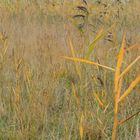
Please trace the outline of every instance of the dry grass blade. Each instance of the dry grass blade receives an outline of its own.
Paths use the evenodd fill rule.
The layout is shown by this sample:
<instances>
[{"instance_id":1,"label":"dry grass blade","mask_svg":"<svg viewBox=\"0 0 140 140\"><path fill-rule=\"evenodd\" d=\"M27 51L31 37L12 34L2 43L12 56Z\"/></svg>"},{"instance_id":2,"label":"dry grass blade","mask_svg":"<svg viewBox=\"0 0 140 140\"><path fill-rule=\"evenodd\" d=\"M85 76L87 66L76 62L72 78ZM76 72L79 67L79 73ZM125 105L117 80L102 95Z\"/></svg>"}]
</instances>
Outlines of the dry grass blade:
<instances>
[{"instance_id":1,"label":"dry grass blade","mask_svg":"<svg viewBox=\"0 0 140 140\"><path fill-rule=\"evenodd\" d=\"M101 38L105 36L106 33L102 28L98 33L94 41L90 44L89 48L85 57L86 57L87 60L93 51L97 43Z\"/></svg>"},{"instance_id":2,"label":"dry grass blade","mask_svg":"<svg viewBox=\"0 0 140 140\"><path fill-rule=\"evenodd\" d=\"M84 129L83 128L83 121L84 117L83 112L80 118L80 124L79 128L80 138L82 140L83 138Z\"/></svg>"},{"instance_id":3,"label":"dry grass blade","mask_svg":"<svg viewBox=\"0 0 140 140\"><path fill-rule=\"evenodd\" d=\"M119 124L120 125L124 124L126 122L131 119L135 116L139 114L140 112L140 110L138 111L134 114L128 117L127 118L120 121Z\"/></svg>"},{"instance_id":4,"label":"dry grass blade","mask_svg":"<svg viewBox=\"0 0 140 140\"><path fill-rule=\"evenodd\" d=\"M131 68L140 58L140 56L138 56L126 69L121 73L119 79L125 75Z\"/></svg>"},{"instance_id":5,"label":"dry grass blade","mask_svg":"<svg viewBox=\"0 0 140 140\"><path fill-rule=\"evenodd\" d=\"M84 63L98 66L112 71L115 71L115 69L110 67L99 64L95 62L84 59L76 58L71 57L63 56L63 58L70 60Z\"/></svg>"},{"instance_id":6,"label":"dry grass blade","mask_svg":"<svg viewBox=\"0 0 140 140\"><path fill-rule=\"evenodd\" d=\"M140 83L140 75L138 76L137 77L133 82L132 82L128 88L120 98L119 97L118 103L125 99L135 87L136 85Z\"/></svg>"},{"instance_id":7,"label":"dry grass blade","mask_svg":"<svg viewBox=\"0 0 140 140\"><path fill-rule=\"evenodd\" d=\"M83 18L84 20L85 16L85 15L80 14L78 15L74 15L73 18Z\"/></svg>"},{"instance_id":8,"label":"dry grass blade","mask_svg":"<svg viewBox=\"0 0 140 140\"><path fill-rule=\"evenodd\" d=\"M117 66L115 74L115 92L116 90L117 92L119 79L121 67L123 61L125 50L124 51L125 44L125 40L126 34L124 33L123 37L122 44L118 57Z\"/></svg>"},{"instance_id":9,"label":"dry grass blade","mask_svg":"<svg viewBox=\"0 0 140 140\"><path fill-rule=\"evenodd\" d=\"M70 50L73 58L74 57L76 56L75 53L74 47L70 38L68 38L68 39L70 46Z\"/></svg>"},{"instance_id":10,"label":"dry grass blade","mask_svg":"<svg viewBox=\"0 0 140 140\"><path fill-rule=\"evenodd\" d=\"M76 57L76 56L75 52L74 47L70 38L68 38L70 46L70 50L71 50L72 57ZM79 66L75 61L75 68L80 79L81 79L81 74Z\"/></svg>"},{"instance_id":11,"label":"dry grass blade","mask_svg":"<svg viewBox=\"0 0 140 140\"><path fill-rule=\"evenodd\" d=\"M114 120L113 129L112 136L112 140L116 140L118 125L118 114L119 106L118 102L120 95L121 88L122 82L122 77L119 82L119 79L120 73L123 60L124 56L125 50L124 51L125 43L126 33L124 33L122 41L122 44L118 57L117 65L115 75L115 84L114 82L115 86L115 95L114 104L115 102L114 109Z\"/></svg>"},{"instance_id":12,"label":"dry grass blade","mask_svg":"<svg viewBox=\"0 0 140 140\"><path fill-rule=\"evenodd\" d=\"M110 104L111 103L108 103L105 108L104 111L105 114L107 110Z\"/></svg>"},{"instance_id":13,"label":"dry grass blade","mask_svg":"<svg viewBox=\"0 0 140 140\"><path fill-rule=\"evenodd\" d=\"M76 102L79 108L80 103L80 100L76 92L75 86L72 82L72 91L74 96L76 100Z\"/></svg>"},{"instance_id":14,"label":"dry grass blade","mask_svg":"<svg viewBox=\"0 0 140 140\"><path fill-rule=\"evenodd\" d=\"M100 107L103 107L104 106L102 101L101 100L98 96L99 95L95 94L94 95Z\"/></svg>"},{"instance_id":15,"label":"dry grass blade","mask_svg":"<svg viewBox=\"0 0 140 140\"><path fill-rule=\"evenodd\" d=\"M139 44L135 44L133 45L128 48L126 48L126 51L131 51L133 49L139 48L140 45Z\"/></svg>"},{"instance_id":16,"label":"dry grass blade","mask_svg":"<svg viewBox=\"0 0 140 140\"><path fill-rule=\"evenodd\" d=\"M89 13L86 7L82 6L77 6L78 9L87 13L88 14Z\"/></svg>"},{"instance_id":17,"label":"dry grass blade","mask_svg":"<svg viewBox=\"0 0 140 140\"><path fill-rule=\"evenodd\" d=\"M118 89L117 94L117 98L118 96L117 101L120 97L121 91L122 86L123 78L120 78L119 81Z\"/></svg>"}]
</instances>

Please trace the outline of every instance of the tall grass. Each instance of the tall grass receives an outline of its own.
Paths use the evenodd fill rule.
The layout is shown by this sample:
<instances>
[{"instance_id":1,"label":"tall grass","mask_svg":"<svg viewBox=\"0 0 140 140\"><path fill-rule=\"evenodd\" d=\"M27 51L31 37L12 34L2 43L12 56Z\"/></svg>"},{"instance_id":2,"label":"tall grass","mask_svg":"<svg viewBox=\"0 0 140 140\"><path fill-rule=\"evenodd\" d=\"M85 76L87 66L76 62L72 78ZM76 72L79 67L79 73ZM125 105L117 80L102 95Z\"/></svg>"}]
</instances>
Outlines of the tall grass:
<instances>
[{"instance_id":1,"label":"tall grass","mask_svg":"<svg viewBox=\"0 0 140 140\"><path fill-rule=\"evenodd\" d=\"M121 74L121 67L123 62L123 59L125 51L124 49L125 47L125 38L126 36L124 32L122 43L122 46L119 53L117 62L117 66L115 71L114 82L115 80L114 93L115 98L114 105L114 123L112 133L112 140L115 140L117 135L117 131L119 124L118 117L119 107L119 103L126 98L135 87L136 85L140 83L140 76L138 75L135 80L131 83L127 90L121 95L121 90L123 78ZM111 70L115 70L109 67L105 66L104 66L100 64L93 62L82 59L66 57L63 58L75 61L82 62L84 62L85 63L94 65L103 67L104 68ZM139 57L139 55L134 62L131 63L137 62L135 61L140 58ZM123 72L122 71L123 75L127 72L125 69L125 72ZM132 67L128 66L130 70L130 68Z\"/></svg>"},{"instance_id":2,"label":"tall grass","mask_svg":"<svg viewBox=\"0 0 140 140\"><path fill-rule=\"evenodd\" d=\"M103 1L82 1L78 0L68 1L21 1L6 1L0 1L0 94L0 139L21 140L31 139L36 140L50 140L54 139L75 140L85 140L132 139L138 138L139 134L139 98L140 83L139 69L140 65L139 32L139 24L140 18L139 6L140 2L137 0L125 3L105 0Z\"/></svg>"}]
</instances>

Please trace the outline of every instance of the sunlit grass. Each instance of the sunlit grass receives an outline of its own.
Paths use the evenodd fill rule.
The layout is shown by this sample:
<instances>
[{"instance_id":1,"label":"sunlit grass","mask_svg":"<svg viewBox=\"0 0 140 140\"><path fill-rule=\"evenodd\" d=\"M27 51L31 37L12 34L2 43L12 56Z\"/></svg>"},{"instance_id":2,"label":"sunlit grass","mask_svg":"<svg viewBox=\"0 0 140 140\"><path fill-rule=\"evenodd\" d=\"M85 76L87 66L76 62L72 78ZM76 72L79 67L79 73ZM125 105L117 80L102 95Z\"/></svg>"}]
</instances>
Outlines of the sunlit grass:
<instances>
[{"instance_id":1,"label":"sunlit grass","mask_svg":"<svg viewBox=\"0 0 140 140\"><path fill-rule=\"evenodd\" d=\"M11 1L0 1L0 94L0 139L20 140L24 139L43 140L59 139L68 140L88 140L125 139L134 139L139 136L138 126L139 119L140 81L140 56L139 39L140 35L139 28L140 17L139 6L140 2L137 0L126 3L113 2L105 0L102 2L94 2L89 0L87 3L79 0L69 1Z\"/></svg>"}]
</instances>

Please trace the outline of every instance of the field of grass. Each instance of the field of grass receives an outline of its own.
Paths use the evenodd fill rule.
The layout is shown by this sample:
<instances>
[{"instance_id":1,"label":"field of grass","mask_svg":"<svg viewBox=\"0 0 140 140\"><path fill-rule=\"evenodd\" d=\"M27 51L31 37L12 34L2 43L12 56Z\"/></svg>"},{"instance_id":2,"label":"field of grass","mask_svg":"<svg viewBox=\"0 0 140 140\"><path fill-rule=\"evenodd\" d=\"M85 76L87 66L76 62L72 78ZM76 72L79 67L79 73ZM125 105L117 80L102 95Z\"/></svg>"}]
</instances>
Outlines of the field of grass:
<instances>
[{"instance_id":1,"label":"field of grass","mask_svg":"<svg viewBox=\"0 0 140 140\"><path fill-rule=\"evenodd\" d=\"M121 1L113 0L19 0L0 0L0 140L112 140L140 140L140 61L140 0Z\"/></svg>"}]
</instances>

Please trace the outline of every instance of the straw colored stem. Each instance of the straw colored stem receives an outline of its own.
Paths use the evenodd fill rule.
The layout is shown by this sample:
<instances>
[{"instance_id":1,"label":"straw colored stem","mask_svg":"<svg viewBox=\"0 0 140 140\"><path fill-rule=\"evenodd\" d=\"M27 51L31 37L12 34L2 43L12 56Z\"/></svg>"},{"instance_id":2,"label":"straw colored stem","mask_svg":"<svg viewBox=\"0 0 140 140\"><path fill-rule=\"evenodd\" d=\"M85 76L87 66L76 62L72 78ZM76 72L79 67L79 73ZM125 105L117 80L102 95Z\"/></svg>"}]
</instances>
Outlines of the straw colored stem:
<instances>
[{"instance_id":1,"label":"straw colored stem","mask_svg":"<svg viewBox=\"0 0 140 140\"><path fill-rule=\"evenodd\" d=\"M85 63L98 66L112 71L115 71L115 69L107 66L105 66L95 62L84 59L76 58L71 57L63 56L63 58L74 61Z\"/></svg>"},{"instance_id":2,"label":"straw colored stem","mask_svg":"<svg viewBox=\"0 0 140 140\"><path fill-rule=\"evenodd\" d=\"M119 78L123 77L131 68L140 58L140 56L138 56L126 69L121 73Z\"/></svg>"}]
</instances>

